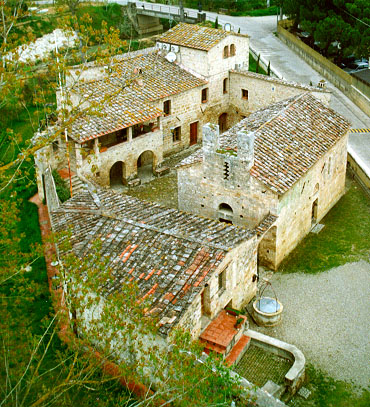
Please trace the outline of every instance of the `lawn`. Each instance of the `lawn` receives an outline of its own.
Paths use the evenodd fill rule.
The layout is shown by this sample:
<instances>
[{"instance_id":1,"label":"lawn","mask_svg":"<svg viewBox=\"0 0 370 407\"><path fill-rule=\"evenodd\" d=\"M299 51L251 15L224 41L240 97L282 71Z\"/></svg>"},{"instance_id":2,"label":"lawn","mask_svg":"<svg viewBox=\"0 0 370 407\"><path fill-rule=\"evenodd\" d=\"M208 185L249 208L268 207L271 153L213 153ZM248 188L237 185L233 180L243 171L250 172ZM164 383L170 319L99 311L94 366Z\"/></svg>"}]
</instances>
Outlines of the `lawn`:
<instances>
[{"instance_id":1,"label":"lawn","mask_svg":"<svg viewBox=\"0 0 370 407\"><path fill-rule=\"evenodd\" d=\"M325 225L324 229L318 234L309 233L298 246L279 267L279 271L285 273L299 272L312 273L320 272L351 262L357 261L361 259L369 260L370 250L370 199L359 185L349 177L347 177L346 186L346 193L324 218L319 222Z\"/></svg>"}]
</instances>

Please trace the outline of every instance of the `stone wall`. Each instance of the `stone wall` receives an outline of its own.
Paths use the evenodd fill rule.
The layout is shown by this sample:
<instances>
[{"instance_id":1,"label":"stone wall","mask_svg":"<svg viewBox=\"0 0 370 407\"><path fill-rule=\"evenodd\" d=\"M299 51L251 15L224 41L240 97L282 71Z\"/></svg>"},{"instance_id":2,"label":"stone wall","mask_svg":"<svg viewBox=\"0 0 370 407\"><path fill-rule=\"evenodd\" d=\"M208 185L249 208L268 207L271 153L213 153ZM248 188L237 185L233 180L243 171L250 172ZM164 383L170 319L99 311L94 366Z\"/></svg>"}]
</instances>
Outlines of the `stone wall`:
<instances>
[{"instance_id":1,"label":"stone wall","mask_svg":"<svg viewBox=\"0 0 370 407\"><path fill-rule=\"evenodd\" d=\"M228 305L240 310L255 296L257 287L257 281L253 281L253 277L257 272L257 240L256 236L234 248L229 252L217 270L208 282L201 293L196 297L179 322L179 325L189 330L194 338L200 337L201 329L201 317L204 315L212 319L223 309ZM219 274L224 272L224 285L220 290L219 283Z\"/></svg>"},{"instance_id":2,"label":"stone wall","mask_svg":"<svg viewBox=\"0 0 370 407\"><path fill-rule=\"evenodd\" d=\"M277 265L295 248L300 241L310 230L312 226L312 209L317 198L317 205L316 222L319 222L337 202L344 193L345 189L346 164L347 160L347 140L348 136L345 136L333 147L287 192L279 199L277 228L276 257L276 261Z\"/></svg>"},{"instance_id":3,"label":"stone wall","mask_svg":"<svg viewBox=\"0 0 370 407\"><path fill-rule=\"evenodd\" d=\"M163 111L164 103L166 101L170 101L171 107L171 111L169 115L162 117L161 121L163 133L163 152L165 156L181 150L189 146L190 142L190 124L198 121L198 134L197 139L198 141L202 139L202 127L204 123L204 110L202 110L201 97L201 91L204 87L197 87L184 92L182 92L157 101L152 104ZM181 135L179 141L174 141L173 134L174 129L181 126Z\"/></svg>"},{"instance_id":4,"label":"stone wall","mask_svg":"<svg viewBox=\"0 0 370 407\"><path fill-rule=\"evenodd\" d=\"M153 170L163 161L163 137L162 132L159 128L159 130L144 134L138 137L107 148L106 151L100 152L97 148L87 156L81 152L81 146L76 143L77 169L77 173L83 177L88 179L94 176L97 183L101 185L110 185L110 170L115 163L120 161L124 163L123 174L123 178L128 179L134 178L137 173L137 162L140 155L147 150L153 152Z\"/></svg>"},{"instance_id":5,"label":"stone wall","mask_svg":"<svg viewBox=\"0 0 370 407\"><path fill-rule=\"evenodd\" d=\"M249 58L249 37L241 35L229 35L222 40L208 51L187 47L158 43L157 48L162 49L165 54L170 51L175 52L176 56L176 62L182 66L196 72L200 75L210 80L214 76L235 68L236 65L243 66L248 70ZM225 58L224 55L224 47L230 47L232 43L235 48L235 55L231 55Z\"/></svg>"},{"instance_id":6,"label":"stone wall","mask_svg":"<svg viewBox=\"0 0 370 407\"><path fill-rule=\"evenodd\" d=\"M330 93L326 91L322 91L316 88L297 84L259 74L244 72L238 72L234 71L230 73L230 103L234 105L241 115L247 115L251 112L267 107L269 105L280 101L306 92L310 92L316 97L328 106L330 99ZM242 89L248 90L248 98L243 98L242 93Z\"/></svg>"},{"instance_id":7,"label":"stone wall","mask_svg":"<svg viewBox=\"0 0 370 407\"><path fill-rule=\"evenodd\" d=\"M179 209L215 219L227 219L238 225L253 228L259 224L269 213L277 214L278 196L249 174L250 165L238 157L218 151L218 129L215 125L209 138L203 140L204 159L202 163L178 169L178 199ZM226 204L231 208L232 213L223 213L221 206ZM228 171L229 176L225 180L225 171Z\"/></svg>"}]
</instances>

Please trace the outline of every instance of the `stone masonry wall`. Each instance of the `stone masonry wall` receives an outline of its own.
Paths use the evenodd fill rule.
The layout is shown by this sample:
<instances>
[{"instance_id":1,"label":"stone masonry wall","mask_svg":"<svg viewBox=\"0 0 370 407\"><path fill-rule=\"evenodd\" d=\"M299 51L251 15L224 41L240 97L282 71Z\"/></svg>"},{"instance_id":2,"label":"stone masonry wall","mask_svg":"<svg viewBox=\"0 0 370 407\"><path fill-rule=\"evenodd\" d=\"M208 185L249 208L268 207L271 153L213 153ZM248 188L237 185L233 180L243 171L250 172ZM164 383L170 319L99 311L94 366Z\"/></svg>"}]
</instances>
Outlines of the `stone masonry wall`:
<instances>
[{"instance_id":1,"label":"stone masonry wall","mask_svg":"<svg viewBox=\"0 0 370 407\"><path fill-rule=\"evenodd\" d=\"M230 103L234 105L239 110L241 115L247 115L252 112L266 107L269 105L294 96L310 91L316 97L326 104L328 104L330 99L330 93L317 90L313 88L291 84L281 80L273 79L264 75L253 74L234 72L230 72ZM248 99L242 98L242 89L248 90Z\"/></svg>"},{"instance_id":2,"label":"stone masonry wall","mask_svg":"<svg viewBox=\"0 0 370 407\"><path fill-rule=\"evenodd\" d=\"M253 277L257 272L257 238L255 237L243 243L229 252L215 274L211 277L207 284L204 288L204 292L199 294L188 309L179 322L179 325L189 330L195 339L201 334L201 318L203 314L212 319L224 308L229 304L234 308L240 309L250 301L254 297L257 287L257 281L253 282ZM219 286L219 274L225 270L225 285L220 291ZM202 294L204 299L204 309L202 312Z\"/></svg>"},{"instance_id":3,"label":"stone masonry wall","mask_svg":"<svg viewBox=\"0 0 370 407\"><path fill-rule=\"evenodd\" d=\"M97 152L97 154L91 154L84 159L78 151L79 145L76 144L77 163L79 163L78 172L84 177L91 178L95 172L93 170L94 167L98 168L99 176L95 175L96 182L101 185L110 185L110 170L116 162L121 161L125 164L124 178L128 179L134 177L137 173L137 161L140 155L146 151L152 151L153 155L153 166L154 168L163 161L163 146L162 131L158 130L153 132L142 135L129 141L123 142L114 146L110 147L104 152Z\"/></svg>"},{"instance_id":4,"label":"stone masonry wall","mask_svg":"<svg viewBox=\"0 0 370 407\"><path fill-rule=\"evenodd\" d=\"M253 228L259 224L269 213L277 214L278 196L272 191L250 175L249 171L253 163L253 145L249 154L246 148L238 147L238 155L219 150L218 143L218 126L208 125L204 127L203 150L204 162L194 165L178 169L178 199L179 209L215 219L226 219L237 225ZM220 208L221 204L229 206L233 212L226 213ZM240 139L240 145L248 146L248 140ZM246 133L243 137L249 137Z\"/></svg>"},{"instance_id":5,"label":"stone masonry wall","mask_svg":"<svg viewBox=\"0 0 370 407\"><path fill-rule=\"evenodd\" d=\"M270 213L276 214L278 201L276 195L266 187L241 169L237 170L240 176L240 184L229 182L223 179L223 170L222 159L217 159L208 166L206 173L202 164L194 165L189 168L178 168L178 197L179 209L203 216L219 220L220 216L219 208L220 204L227 204L232 208L233 212L232 220L234 224L242 226L254 227L258 224Z\"/></svg>"},{"instance_id":6,"label":"stone masonry wall","mask_svg":"<svg viewBox=\"0 0 370 407\"><path fill-rule=\"evenodd\" d=\"M312 226L312 206L317 198L317 222L319 222L337 202L344 193L346 171L347 151L346 149L348 136L344 137L332 148L286 193L279 200L277 231L277 265L281 262L287 254L293 250L300 241L310 230Z\"/></svg>"},{"instance_id":7,"label":"stone masonry wall","mask_svg":"<svg viewBox=\"0 0 370 407\"><path fill-rule=\"evenodd\" d=\"M204 87L196 87L188 91L173 95L167 98L161 99L153 103L153 105L163 110L164 102L169 100L171 105L171 111L169 115L161 118L163 134L163 152L165 156L181 150L189 146L190 140L190 124L194 122L198 122L198 141L202 139L202 127L204 123L204 109L202 112L201 95L201 91ZM181 136L179 141L174 141L171 129L176 128L177 127L181 127Z\"/></svg>"}]
</instances>

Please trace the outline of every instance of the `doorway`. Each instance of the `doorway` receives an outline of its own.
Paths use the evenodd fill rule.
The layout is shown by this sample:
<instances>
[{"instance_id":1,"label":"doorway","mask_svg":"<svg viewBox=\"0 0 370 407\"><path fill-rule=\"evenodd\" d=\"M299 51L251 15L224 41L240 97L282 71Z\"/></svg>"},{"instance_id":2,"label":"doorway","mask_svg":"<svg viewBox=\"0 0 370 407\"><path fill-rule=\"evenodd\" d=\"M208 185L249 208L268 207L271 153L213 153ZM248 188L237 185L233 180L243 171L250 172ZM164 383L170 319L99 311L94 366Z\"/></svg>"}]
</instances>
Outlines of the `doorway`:
<instances>
[{"instance_id":1,"label":"doorway","mask_svg":"<svg viewBox=\"0 0 370 407\"><path fill-rule=\"evenodd\" d=\"M316 224L317 222L318 203L318 198L313 202L312 209L312 225Z\"/></svg>"},{"instance_id":2,"label":"doorway","mask_svg":"<svg viewBox=\"0 0 370 407\"><path fill-rule=\"evenodd\" d=\"M219 130L221 134L227 130L227 113L222 113L219 117L218 123L219 125Z\"/></svg>"},{"instance_id":3,"label":"doorway","mask_svg":"<svg viewBox=\"0 0 370 407\"><path fill-rule=\"evenodd\" d=\"M137 164L137 175L141 180L142 182L146 182L151 180L153 177L153 171L154 155L152 151L149 150L144 152L138 157Z\"/></svg>"},{"instance_id":4,"label":"doorway","mask_svg":"<svg viewBox=\"0 0 370 407\"><path fill-rule=\"evenodd\" d=\"M198 123L200 122L194 122L190 124L190 146L195 144L197 143L198 135Z\"/></svg>"},{"instance_id":5,"label":"doorway","mask_svg":"<svg viewBox=\"0 0 370 407\"><path fill-rule=\"evenodd\" d=\"M110 172L110 185L111 187L125 185L126 181L125 176L125 166L124 162L120 161L118 161L111 167Z\"/></svg>"}]
</instances>

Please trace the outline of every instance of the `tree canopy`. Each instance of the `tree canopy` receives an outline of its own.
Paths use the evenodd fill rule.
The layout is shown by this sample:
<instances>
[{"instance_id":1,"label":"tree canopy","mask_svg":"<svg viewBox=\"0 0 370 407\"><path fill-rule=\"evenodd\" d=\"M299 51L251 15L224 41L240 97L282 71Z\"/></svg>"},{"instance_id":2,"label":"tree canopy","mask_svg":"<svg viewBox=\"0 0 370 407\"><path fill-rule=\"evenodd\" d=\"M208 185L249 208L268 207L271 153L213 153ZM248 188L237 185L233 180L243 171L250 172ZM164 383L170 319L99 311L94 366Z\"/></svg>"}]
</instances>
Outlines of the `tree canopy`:
<instances>
[{"instance_id":1,"label":"tree canopy","mask_svg":"<svg viewBox=\"0 0 370 407\"><path fill-rule=\"evenodd\" d=\"M339 58L353 54L359 57L363 57L368 58L370 54L370 3L366 0L331 0L327 1L321 0L283 0L283 10L294 22L294 26L308 32L312 35L312 40L321 48L324 55L328 55L330 45L336 48L335 52Z\"/></svg>"}]
</instances>

